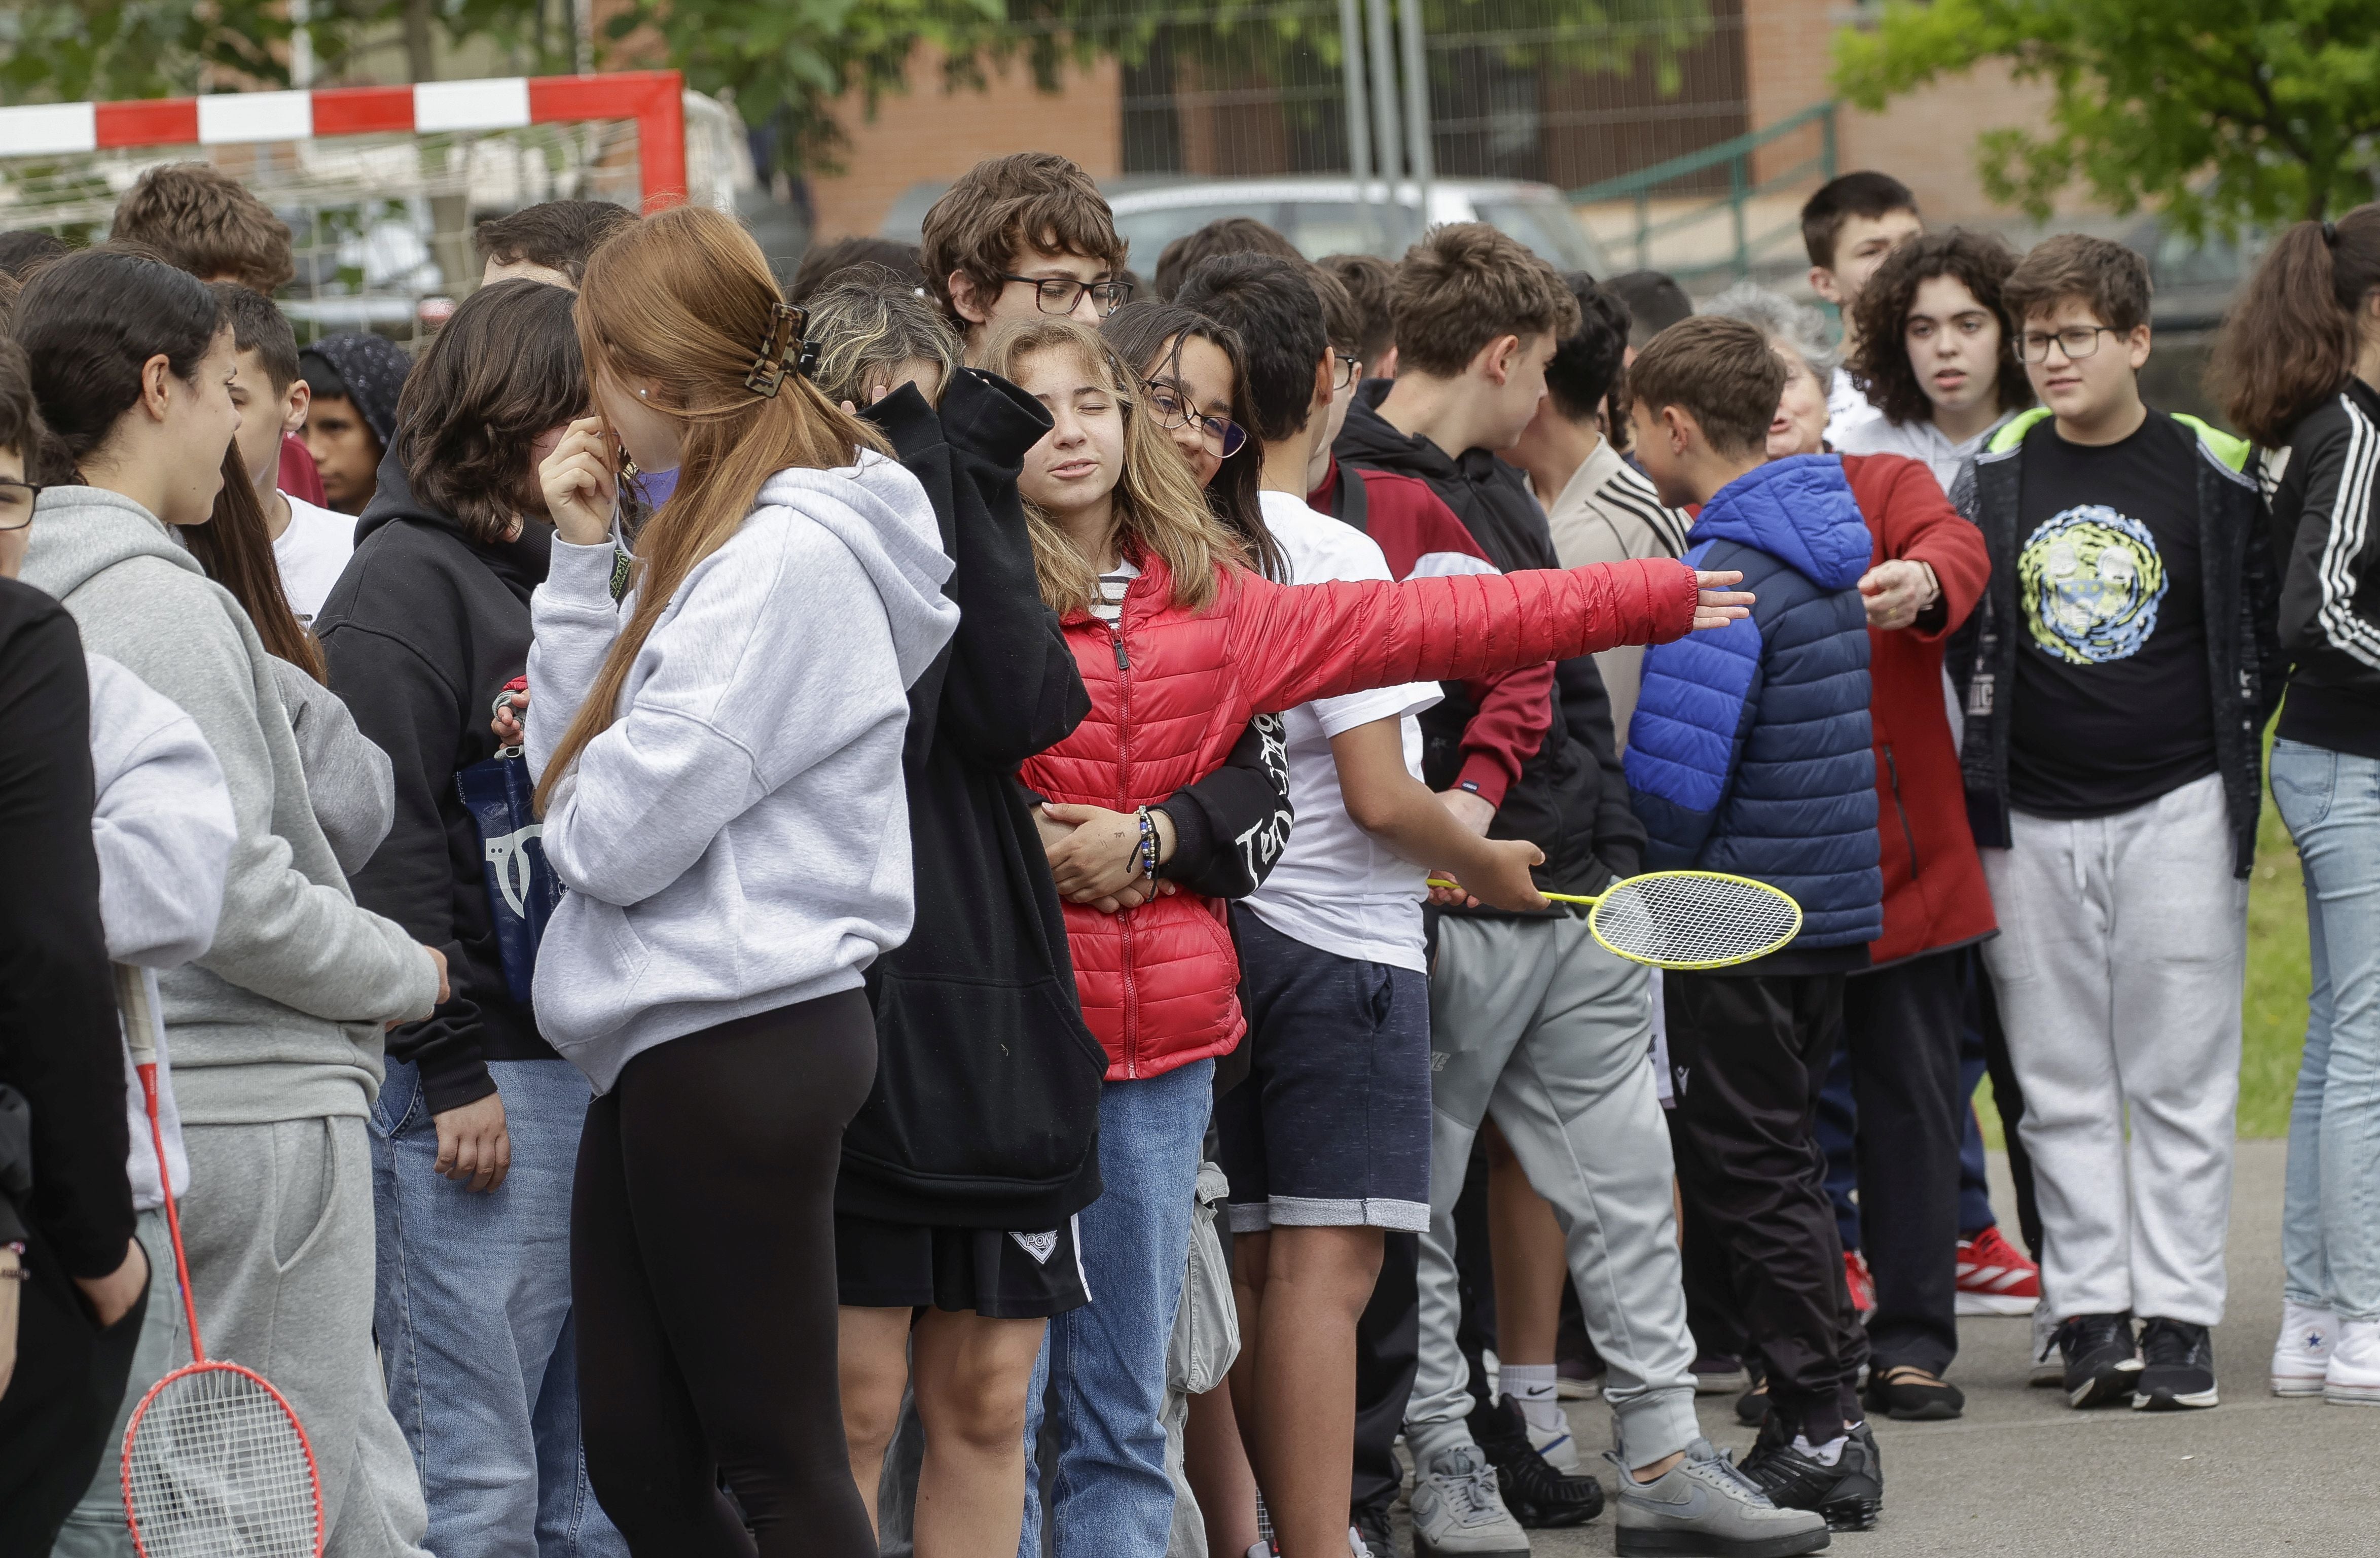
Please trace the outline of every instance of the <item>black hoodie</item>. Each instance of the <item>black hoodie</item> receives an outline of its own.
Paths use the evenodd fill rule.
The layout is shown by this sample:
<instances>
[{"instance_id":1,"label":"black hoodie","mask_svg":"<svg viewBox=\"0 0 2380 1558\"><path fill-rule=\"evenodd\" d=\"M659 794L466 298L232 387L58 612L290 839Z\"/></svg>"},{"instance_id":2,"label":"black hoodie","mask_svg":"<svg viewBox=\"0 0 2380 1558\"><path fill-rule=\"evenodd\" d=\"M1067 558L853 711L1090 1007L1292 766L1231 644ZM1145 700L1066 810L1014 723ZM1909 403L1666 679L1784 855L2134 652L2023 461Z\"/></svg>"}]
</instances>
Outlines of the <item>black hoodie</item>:
<instances>
[{"instance_id":1,"label":"black hoodie","mask_svg":"<svg viewBox=\"0 0 2380 1558\"><path fill-rule=\"evenodd\" d=\"M1527 839L1544 850L1547 861L1533 873L1541 891L1590 894L1638 870L1645 834L1633 811L1616 749L1608 695L1591 655L1557 662L1552 722L1538 753L1525 761L1489 829L1490 837ZM1505 572L1560 566L1545 515L1514 469L1486 450L1474 449L1453 457L1427 439L1403 433L1376 410L1393 381L1373 380L1361 384L1333 453L1348 465L1406 474L1423 480L1453 511L1497 567ZM1463 733L1476 710L1460 682L1447 682L1443 700L1418 717L1425 738L1425 778L1433 789L1452 784L1463 762ZM1473 913L1515 918L1484 908Z\"/></svg>"},{"instance_id":2,"label":"black hoodie","mask_svg":"<svg viewBox=\"0 0 2380 1558\"><path fill-rule=\"evenodd\" d=\"M945 389L939 413L906 385L868 411L930 498L954 569L943 590L962 612L956 634L912 688L905 765L916 882L916 920L907 943L871 964L866 979L877 1018L879 1058L872 1091L846 1130L837 1192L838 1211L884 1222L1020 1230L1051 1228L1098 1197L1097 1116L1107 1056L1080 1016L1060 901L1016 771L1025 759L1065 737L1088 712L1089 700L1055 615L1041 603L1017 480L1023 458L1050 425L1038 403L998 377L963 369Z\"/></svg>"},{"instance_id":3,"label":"black hoodie","mask_svg":"<svg viewBox=\"0 0 2380 1558\"><path fill-rule=\"evenodd\" d=\"M545 578L553 530L544 522L529 520L518 541L490 544L474 540L457 521L416 501L395 449L380 466L377 493L358 521L357 548L314 623L332 680L364 735L389 754L395 773L395 818L386 840L351 883L358 901L446 955L452 994L428 1019L398 1028L387 1036L387 1055L419 1066L426 1105L434 1114L494 1092L485 1062L559 1058L539 1035L531 1008L512 999L503 972L485 882L482 842L454 781L458 771L493 756L492 702L506 682L524 673L530 639L529 594Z\"/></svg>"}]
</instances>

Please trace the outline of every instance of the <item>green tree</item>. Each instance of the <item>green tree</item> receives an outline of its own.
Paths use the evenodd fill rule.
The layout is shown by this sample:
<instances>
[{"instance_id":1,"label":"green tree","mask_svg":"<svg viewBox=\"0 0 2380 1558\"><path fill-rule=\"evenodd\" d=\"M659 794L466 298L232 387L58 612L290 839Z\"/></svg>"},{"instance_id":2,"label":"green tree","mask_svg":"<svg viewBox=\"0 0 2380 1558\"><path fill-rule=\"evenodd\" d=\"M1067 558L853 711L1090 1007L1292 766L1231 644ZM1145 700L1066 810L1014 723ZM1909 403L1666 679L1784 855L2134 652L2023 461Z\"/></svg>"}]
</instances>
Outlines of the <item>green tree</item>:
<instances>
[{"instance_id":1,"label":"green tree","mask_svg":"<svg viewBox=\"0 0 2380 1558\"><path fill-rule=\"evenodd\" d=\"M1978 139L1977 160L1986 191L2046 219L2057 194L2077 183L2121 214L2150 205L2192 235L2324 216L2372 198L2380 152L2380 5L2362 0L1887 0L1878 26L1838 34L1835 81L1845 97L1867 109L1986 60L2008 61L2019 80L2049 82L2056 95L2045 126L1990 130Z\"/></svg>"}]
</instances>

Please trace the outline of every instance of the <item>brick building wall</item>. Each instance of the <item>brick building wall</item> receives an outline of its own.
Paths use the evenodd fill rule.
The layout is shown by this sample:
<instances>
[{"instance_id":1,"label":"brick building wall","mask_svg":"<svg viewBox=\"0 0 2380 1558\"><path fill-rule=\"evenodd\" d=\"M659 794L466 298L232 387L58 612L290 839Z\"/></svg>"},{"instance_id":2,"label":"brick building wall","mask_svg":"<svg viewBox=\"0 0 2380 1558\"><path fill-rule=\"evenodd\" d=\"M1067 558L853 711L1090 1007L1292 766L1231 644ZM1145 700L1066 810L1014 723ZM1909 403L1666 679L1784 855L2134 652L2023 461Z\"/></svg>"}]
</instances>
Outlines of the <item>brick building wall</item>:
<instances>
[{"instance_id":1,"label":"brick building wall","mask_svg":"<svg viewBox=\"0 0 2380 1558\"><path fill-rule=\"evenodd\" d=\"M987 91L945 92L941 86L941 60L922 48L911 64L909 91L882 98L872 121L856 94L838 106L850 140L841 157L843 173L811 176L809 188L820 238L873 234L899 195L920 180L950 181L981 158L1041 148L1063 152L1097 178L1114 178L1122 170L1121 72L1112 58L1100 61L1086 71L1068 70L1058 92L1043 93L1022 65L990 73Z\"/></svg>"}]
</instances>

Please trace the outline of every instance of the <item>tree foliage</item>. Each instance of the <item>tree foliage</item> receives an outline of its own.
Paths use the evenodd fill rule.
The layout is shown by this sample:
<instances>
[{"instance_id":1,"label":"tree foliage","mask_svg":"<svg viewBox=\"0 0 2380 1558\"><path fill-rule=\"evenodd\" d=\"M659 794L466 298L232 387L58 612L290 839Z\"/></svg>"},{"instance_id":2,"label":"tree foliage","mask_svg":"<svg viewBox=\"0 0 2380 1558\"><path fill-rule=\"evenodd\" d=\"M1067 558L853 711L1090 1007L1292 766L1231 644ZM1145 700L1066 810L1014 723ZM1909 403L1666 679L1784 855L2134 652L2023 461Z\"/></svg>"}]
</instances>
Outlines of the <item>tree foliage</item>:
<instances>
[{"instance_id":1,"label":"tree foliage","mask_svg":"<svg viewBox=\"0 0 2380 1558\"><path fill-rule=\"evenodd\" d=\"M2361 0L1887 0L1879 25L1838 36L1836 85L1851 101L1868 108L1989 59L2008 62L2020 80L2048 82L2056 96L2044 126L1990 130L1978 139L1978 164L1987 193L2046 219L2056 196L2077 183L2120 213L2151 205L2192 236L2325 216L2372 198L2380 154L2380 4Z\"/></svg>"}]
</instances>

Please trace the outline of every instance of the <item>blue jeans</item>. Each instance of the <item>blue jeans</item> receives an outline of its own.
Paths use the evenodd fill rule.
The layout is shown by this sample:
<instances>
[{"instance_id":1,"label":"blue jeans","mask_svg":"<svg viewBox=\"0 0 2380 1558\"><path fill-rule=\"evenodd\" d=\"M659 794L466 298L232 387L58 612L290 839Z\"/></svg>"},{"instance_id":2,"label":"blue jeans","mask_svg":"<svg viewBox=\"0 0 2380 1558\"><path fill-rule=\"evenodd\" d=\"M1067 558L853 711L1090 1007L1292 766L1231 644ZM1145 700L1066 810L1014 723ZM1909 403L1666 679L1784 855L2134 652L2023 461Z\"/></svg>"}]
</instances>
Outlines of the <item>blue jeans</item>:
<instances>
[{"instance_id":1,"label":"blue jeans","mask_svg":"<svg viewBox=\"0 0 2380 1558\"><path fill-rule=\"evenodd\" d=\"M2286 1296L2296 1303L2334 1310L2341 1320L2380 1321L2380 761L2282 739L2272 748L2271 774L2275 801L2297 845L2304 866L2312 968L2309 1023L2290 1121L2283 1227Z\"/></svg>"},{"instance_id":2,"label":"blue jeans","mask_svg":"<svg viewBox=\"0 0 2380 1558\"><path fill-rule=\"evenodd\" d=\"M1106 1082L1102 1089L1099 1127L1102 1196L1079 1215L1078 1240L1092 1303L1052 1318L1028 1394L1024 1441L1032 1458L1047 1409L1053 1418L1057 1453L1047 1492L1054 1523L1053 1558L1165 1558L1175 1495L1165 1466L1166 1438L1160 1418L1165 1397L1167 1353L1186 1271L1194 1198L1202 1142L1210 1114L1213 1063L1203 1060L1152 1078ZM1040 1550L1042 1491L1029 1469L1019 1558L1036 1558Z\"/></svg>"},{"instance_id":3,"label":"blue jeans","mask_svg":"<svg viewBox=\"0 0 2380 1558\"><path fill-rule=\"evenodd\" d=\"M508 1175L495 1190L479 1194L435 1173L436 1130L414 1065L392 1060L371 1119L377 1240L376 1330L393 1411L415 1457L429 1510L431 1552L497 1558L626 1558L627 1546L589 1491L580 1442L570 1292L569 1211L578 1141L591 1091L583 1073L559 1059L489 1063L504 1104L512 1156Z\"/></svg>"}]
</instances>

